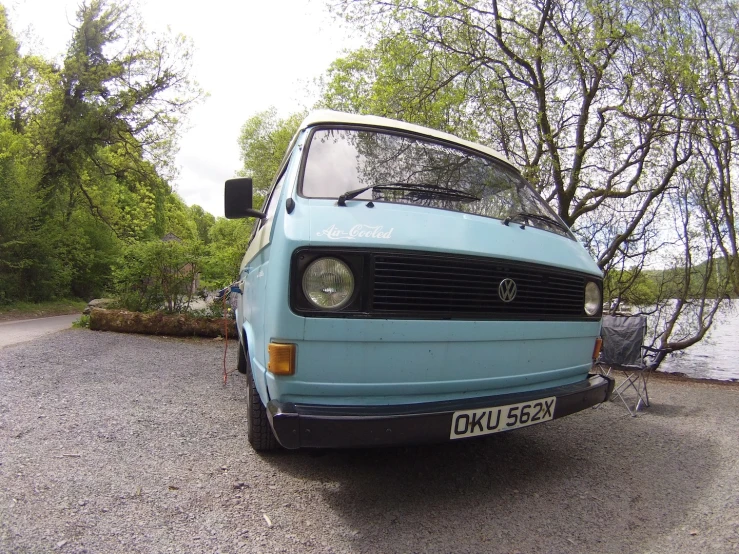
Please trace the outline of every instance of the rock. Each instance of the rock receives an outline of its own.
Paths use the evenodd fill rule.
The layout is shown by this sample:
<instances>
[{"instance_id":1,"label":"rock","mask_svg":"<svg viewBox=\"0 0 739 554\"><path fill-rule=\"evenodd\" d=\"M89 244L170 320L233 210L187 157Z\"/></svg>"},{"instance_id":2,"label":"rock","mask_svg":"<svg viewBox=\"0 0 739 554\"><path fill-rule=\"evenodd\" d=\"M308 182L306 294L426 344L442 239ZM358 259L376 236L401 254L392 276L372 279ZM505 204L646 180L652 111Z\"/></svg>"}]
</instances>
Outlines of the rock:
<instances>
[{"instance_id":1,"label":"rock","mask_svg":"<svg viewBox=\"0 0 739 554\"><path fill-rule=\"evenodd\" d=\"M110 298L101 298L99 299L94 299L89 302L87 306L82 313L85 315L89 315L93 308L99 308L104 309L114 305L117 300Z\"/></svg>"}]
</instances>

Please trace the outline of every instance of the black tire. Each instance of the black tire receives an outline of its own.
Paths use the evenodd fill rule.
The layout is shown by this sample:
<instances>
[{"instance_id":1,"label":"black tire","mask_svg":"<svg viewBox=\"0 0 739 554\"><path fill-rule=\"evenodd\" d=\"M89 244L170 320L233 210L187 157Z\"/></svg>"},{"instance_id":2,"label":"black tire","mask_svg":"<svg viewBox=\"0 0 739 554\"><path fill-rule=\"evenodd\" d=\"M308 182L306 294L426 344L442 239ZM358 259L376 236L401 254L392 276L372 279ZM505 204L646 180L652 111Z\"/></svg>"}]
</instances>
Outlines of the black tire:
<instances>
[{"instance_id":1,"label":"black tire","mask_svg":"<svg viewBox=\"0 0 739 554\"><path fill-rule=\"evenodd\" d=\"M247 433L248 441L254 449L259 452L264 452L274 450L280 446L274 434L268 419L265 406L263 405L254 383L251 370L251 366L243 348L240 347L237 369L243 368L246 375L247 383Z\"/></svg>"},{"instance_id":2,"label":"black tire","mask_svg":"<svg viewBox=\"0 0 739 554\"><path fill-rule=\"evenodd\" d=\"M237 366L237 371L242 374L247 374L247 359L245 355L243 347L240 342L238 345L239 351Z\"/></svg>"}]
</instances>

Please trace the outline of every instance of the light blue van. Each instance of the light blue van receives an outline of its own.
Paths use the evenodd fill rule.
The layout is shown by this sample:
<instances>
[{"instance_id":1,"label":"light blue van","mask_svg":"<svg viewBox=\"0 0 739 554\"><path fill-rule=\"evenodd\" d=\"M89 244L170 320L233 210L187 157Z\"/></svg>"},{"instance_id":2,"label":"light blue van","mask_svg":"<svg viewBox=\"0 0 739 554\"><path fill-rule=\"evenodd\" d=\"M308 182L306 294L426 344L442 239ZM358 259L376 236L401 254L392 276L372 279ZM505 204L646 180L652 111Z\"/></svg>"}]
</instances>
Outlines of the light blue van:
<instances>
[{"instance_id":1,"label":"light blue van","mask_svg":"<svg viewBox=\"0 0 739 554\"><path fill-rule=\"evenodd\" d=\"M261 212L252 208L252 180L236 178L225 183L225 211L228 218L256 217L255 230L242 264L236 315L241 344L238 369L248 376L248 438L254 449L375 446L457 440L519 428L565 416L605 401L613 388L612 380L589 373L598 344L602 306L602 273L568 228L514 168L488 148L431 129L378 117L319 111L308 115L292 142Z\"/></svg>"}]
</instances>

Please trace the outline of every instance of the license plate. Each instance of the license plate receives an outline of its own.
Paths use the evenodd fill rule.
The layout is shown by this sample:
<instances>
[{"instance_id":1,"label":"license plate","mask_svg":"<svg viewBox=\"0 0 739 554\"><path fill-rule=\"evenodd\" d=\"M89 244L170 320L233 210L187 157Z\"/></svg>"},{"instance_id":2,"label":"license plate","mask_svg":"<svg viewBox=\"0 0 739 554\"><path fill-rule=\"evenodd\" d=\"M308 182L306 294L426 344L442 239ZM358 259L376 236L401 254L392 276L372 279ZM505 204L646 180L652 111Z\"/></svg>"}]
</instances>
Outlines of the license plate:
<instances>
[{"instance_id":1,"label":"license plate","mask_svg":"<svg viewBox=\"0 0 739 554\"><path fill-rule=\"evenodd\" d=\"M524 427L546 421L552 420L557 397L550 397L532 401L481 409L458 411L453 413L450 435L450 439L456 439L490 434Z\"/></svg>"}]
</instances>

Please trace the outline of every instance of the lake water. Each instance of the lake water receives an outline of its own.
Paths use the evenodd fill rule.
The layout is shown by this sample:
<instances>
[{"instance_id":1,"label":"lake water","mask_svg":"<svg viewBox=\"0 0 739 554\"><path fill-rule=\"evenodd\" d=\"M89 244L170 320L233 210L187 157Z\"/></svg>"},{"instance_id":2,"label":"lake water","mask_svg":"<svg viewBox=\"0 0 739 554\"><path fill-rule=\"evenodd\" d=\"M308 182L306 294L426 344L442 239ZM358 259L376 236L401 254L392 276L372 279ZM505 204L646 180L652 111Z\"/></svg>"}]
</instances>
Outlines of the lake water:
<instances>
[{"instance_id":1,"label":"lake water","mask_svg":"<svg viewBox=\"0 0 739 554\"><path fill-rule=\"evenodd\" d=\"M724 313L712 327L707 338L686 350L675 355L668 356L659 367L660 371L666 372L681 373L693 378L705 378L725 380L739 380L739 311L736 306L727 313Z\"/></svg>"}]
</instances>

